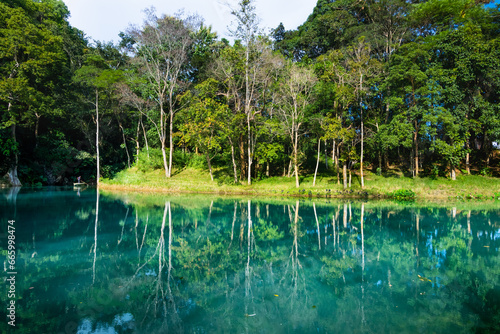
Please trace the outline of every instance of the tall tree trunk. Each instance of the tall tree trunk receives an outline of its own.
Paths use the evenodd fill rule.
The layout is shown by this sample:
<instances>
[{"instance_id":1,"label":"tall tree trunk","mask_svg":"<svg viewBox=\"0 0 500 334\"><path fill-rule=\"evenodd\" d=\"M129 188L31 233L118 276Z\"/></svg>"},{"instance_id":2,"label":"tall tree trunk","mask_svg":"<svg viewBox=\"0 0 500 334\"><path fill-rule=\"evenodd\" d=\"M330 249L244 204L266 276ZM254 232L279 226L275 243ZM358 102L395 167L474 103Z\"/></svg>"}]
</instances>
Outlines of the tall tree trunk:
<instances>
[{"instance_id":1,"label":"tall tree trunk","mask_svg":"<svg viewBox=\"0 0 500 334\"><path fill-rule=\"evenodd\" d=\"M343 163L343 181L344 189L347 189L347 163L345 160Z\"/></svg>"},{"instance_id":2,"label":"tall tree trunk","mask_svg":"<svg viewBox=\"0 0 500 334\"><path fill-rule=\"evenodd\" d=\"M243 135L240 135L239 142L240 159L241 163L240 170L240 180L243 182L246 178L246 163L245 156L244 139Z\"/></svg>"},{"instance_id":3,"label":"tall tree trunk","mask_svg":"<svg viewBox=\"0 0 500 334\"><path fill-rule=\"evenodd\" d=\"M231 155L233 167L234 177L234 182L235 184L238 183L237 172L237 167L235 159L234 145L231 139L230 138L231 150Z\"/></svg>"},{"instance_id":4,"label":"tall tree trunk","mask_svg":"<svg viewBox=\"0 0 500 334\"><path fill-rule=\"evenodd\" d=\"M248 151L248 174L247 176L248 180L248 185L251 185L251 167L252 163L251 146L251 129L250 120L251 122L250 113L250 90L249 83L250 85L249 78L249 55L250 51L249 49L250 45L250 41L248 38L246 42L245 57L245 111L247 118L248 143L247 153Z\"/></svg>"},{"instance_id":5,"label":"tall tree trunk","mask_svg":"<svg viewBox=\"0 0 500 334\"><path fill-rule=\"evenodd\" d=\"M10 184L14 187L18 187L22 186L22 185L18 177L17 169L18 165L19 155L18 157L17 149L14 155L14 162L12 163L10 168L8 172L8 176ZM17 144L16 133L16 125L15 123L11 125L11 132L12 138L15 144ZM12 106L9 102L8 110Z\"/></svg>"},{"instance_id":6,"label":"tall tree trunk","mask_svg":"<svg viewBox=\"0 0 500 334\"><path fill-rule=\"evenodd\" d=\"M419 162L418 153L419 155L418 148L418 132L419 131L415 130L414 135L414 140L415 150L414 155L415 153L414 162L414 175L415 177L418 176L419 172ZM415 126L417 125L416 123Z\"/></svg>"},{"instance_id":7,"label":"tall tree trunk","mask_svg":"<svg viewBox=\"0 0 500 334\"><path fill-rule=\"evenodd\" d=\"M450 170L451 176L451 180L456 181L456 170L454 165L452 164L450 164Z\"/></svg>"},{"instance_id":8,"label":"tall tree trunk","mask_svg":"<svg viewBox=\"0 0 500 334\"><path fill-rule=\"evenodd\" d=\"M125 150L126 151L127 159L127 163L129 169L131 165L131 161L130 156L126 142L126 139L123 126L122 127L121 121L118 120L118 123L120 128L122 132L122 136Z\"/></svg>"},{"instance_id":9,"label":"tall tree trunk","mask_svg":"<svg viewBox=\"0 0 500 334\"><path fill-rule=\"evenodd\" d=\"M100 161L99 140L99 94L97 89L96 92L96 100L95 104L96 110L96 147L97 167L97 174L96 178L97 186L99 186L100 182Z\"/></svg>"},{"instance_id":10,"label":"tall tree trunk","mask_svg":"<svg viewBox=\"0 0 500 334\"><path fill-rule=\"evenodd\" d=\"M337 145L337 149L336 153L334 157L335 159L335 163L337 175L337 184L340 185L340 174L339 161L340 149L340 145Z\"/></svg>"},{"instance_id":11,"label":"tall tree trunk","mask_svg":"<svg viewBox=\"0 0 500 334\"><path fill-rule=\"evenodd\" d=\"M315 186L316 179L317 173L318 168L320 160L320 147L321 139L318 139L318 147L317 162L315 170L313 182L313 186Z\"/></svg>"},{"instance_id":12,"label":"tall tree trunk","mask_svg":"<svg viewBox=\"0 0 500 334\"><path fill-rule=\"evenodd\" d=\"M296 184L296 188L299 188L300 184L299 186L298 166L298 133L299 132L295 131L295 136L294 155L294 165Z\"/></svg>"},{"instance_id":13,"label":"tall tree trunk","mask_svg":"<svg viewBox=\"0 0 500 334\"><path fill-rule=\"evenodd\" d=\"M170 115L169 134L169 164L168 173L167 177L171 178L172 171L173 151L173 118L174 114L172 108L170 111Z\"/></svg>"},{"instance_id":14,"label":"tall tree trunk","mask_svg":"<svg viewBox=\"0 0 500 334\"><path fill-rule=\"evenodd\" d=\"M250 121L250 117L249 113L247 117L248 135L248 146L247 150L248 158L248 169L247 173L248 185L251 185L251 168L252 164L251 145L251 130Z\"/></svg>"},{"instance_id":15,"label":"tall tree trunk","mask_svg":"<svg viewBox=\"0 0 500 334\"><path fill-rule=\"evenodd\" d=\"M466 149L467 151L465 159L466 167L466 171L469 176L470 174L470 152L469 154L470 145L469 140L470 142L470 138L467 138L466 143Z\"/></svg>"},{"instance_id":16,"label":"tall tree trunk","mask_svg":"<svg viewBox=\"0 0 500 334\"><path fill-rule=\"evenodd\" d=\"M363 113L362 106L361 109L361 144L360 163L360 170L361 186L362 190L364 188L364 184L363 167L364 147L364 130Z\"/></svg>"},{"instance_id":17,"label":"tall tree trunk","mask_svg":"<svg viewBox=\"0 0 500 334\"><path fill-rule=\"evenodd\" d=\"M142 128L145 141L146 148L148 160L150 157L149 152L149 148L147 136L145 129L144 124L142 121L142 115L141 118L141 124Z\"/></svg>"},{"instance_id":18,"label":"tall tree trunk","mask_svg":"<svg viewBox=\"0 0 500 334\"><path fill-rule=\"evenodd\" d=\"M163 137L161 139L161 148L163 160L165 172L165 175L168 179L169 175L169 171L167 159L166 152L166 142L165 144L166 139L167 138Z\"/></svg>"},{"instance_id":19,"label":"tall tree trunk","mask_svg":"<svg viewBox=\"0 0 500 334\"><path fill-rule=\"evenodd\" d=\"M336 142L337 141L333 140L332 149L332 163L335 163L336 161ZM327 155L326 152L326 139L325 142L325 156ZM324 159L327 161L327 158Z\"/></svg>"},{"instance_id":20,"label":"tall tree trunk","mask_svg":"<svg viewBox=\"0 0 500 334\"><path fill-rule=\"evenodd\" d=\"M349 188L351 188L352 182L351 184L352 178L352 171L350 167L349 170L349 182L348 180L349 184Z\"/></svg>"},{"instance_id":21,"label":"tall tree trunk","mask_svg":"<svg viewBox=\"0 0 500 334\"><path fill-rule=\"evenodd\" d=\"M139 118L138 125L137 123L136 137L135 142L136 140L136 162L140 161L139 160L140 148L140 143L139 139L140 135L140 128L142 117L142 113Z\"/></svg>"},{"instance_id":22,"label":"tall tree trunk","mask_svg":"<svg viewBox=\"0 0 500 334\"><path fill-rule=\"evenodd\" d=\"M378 167L381 174L382 172L382 154L380 150L378 152L378 161L379 167Z\"/></svg>"}]
</instances>

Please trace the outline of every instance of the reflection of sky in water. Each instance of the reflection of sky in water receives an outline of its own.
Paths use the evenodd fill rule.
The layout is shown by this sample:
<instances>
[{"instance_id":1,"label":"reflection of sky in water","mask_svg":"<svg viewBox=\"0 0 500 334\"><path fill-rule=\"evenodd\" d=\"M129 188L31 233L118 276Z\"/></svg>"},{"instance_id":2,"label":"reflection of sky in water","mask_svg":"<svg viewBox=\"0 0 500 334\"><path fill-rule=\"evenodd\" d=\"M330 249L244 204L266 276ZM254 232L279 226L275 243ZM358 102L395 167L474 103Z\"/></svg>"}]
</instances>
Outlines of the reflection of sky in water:
<instances>
[{"instance_id":1,"label":"reflection of sky in water","mask_svg":"<svg viewBox=\"0 0 500 334\"><path fill-rule=\"evenodd\" d=\"M118 334L115 328L118 327L122 327L122 329L133 329L134 316L130 313L125 313L121 315L116 315L111 325L108 324L98 323L95 326L95 331L93 328L93 321L87 318L82 320L77 330L77 334Z\"/></svg>"}]
</instances>

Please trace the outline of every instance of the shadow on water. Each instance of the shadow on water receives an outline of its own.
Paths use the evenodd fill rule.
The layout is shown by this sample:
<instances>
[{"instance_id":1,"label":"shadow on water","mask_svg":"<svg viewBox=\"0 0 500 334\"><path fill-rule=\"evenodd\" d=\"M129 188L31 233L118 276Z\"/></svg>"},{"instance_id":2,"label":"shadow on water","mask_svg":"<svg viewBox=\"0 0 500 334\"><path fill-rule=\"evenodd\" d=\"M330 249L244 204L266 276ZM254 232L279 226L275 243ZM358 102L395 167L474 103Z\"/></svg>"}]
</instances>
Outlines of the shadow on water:
<instances>
[{"instance_id":1,"label":"shadow on water","mask_svg":"<svg viewBox=\"0 0 500 334\"><path fill-rule=\"evenodd\" d=\"M409 333L420 332L494 332L500 327L500 209L497 204L487 203L482 206L448 204L404 205L399 203L378 201L356 202L308 199L220 197L196 195L163 196L159 195L97 193L95 189L80 190L66 188L34 191L22 189L15 194L2 193L0 204L2 221L16 220L16 265L18 269L16 285L16 331L44 333L117 333L252 332L270 333L387 332ZM6 332L9 325L1 323L0 330Z\"/></svg>"}]
</instances>

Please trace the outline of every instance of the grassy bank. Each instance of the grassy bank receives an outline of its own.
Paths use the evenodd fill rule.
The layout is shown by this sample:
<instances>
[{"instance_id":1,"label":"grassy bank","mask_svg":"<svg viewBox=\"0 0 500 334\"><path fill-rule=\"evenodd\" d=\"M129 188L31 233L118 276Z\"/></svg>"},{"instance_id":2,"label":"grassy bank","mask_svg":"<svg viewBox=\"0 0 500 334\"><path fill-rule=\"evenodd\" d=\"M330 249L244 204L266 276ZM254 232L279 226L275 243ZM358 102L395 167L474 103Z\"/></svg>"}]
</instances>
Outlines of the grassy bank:
<instances>
[{"instance_id":1,"label":"grassy bank","mask_svg":"<svg viewBox=\"0 0 500 334\"><path fill-rule=\"evenodd\" d=\"M300 188L295 188L295 178L279 177L273 177L254 181L252 185L240 184L232 184L230 178L223 178L212 181L208 173L199 169L188 168L176 171L169 180L161 169L143 173L134 168L117 173L115 178L111 180L103 180L101 184L103 189L114 190L167 193L203 193L280 196L302 196L344 198L367 197L387 198L400 189L408 189L413 191L418 199L462 199L466 200L491 199L495 196L500 198L500 179L474 175L467 176L465 175L459 176L455 182L445 178L411 178L396 176L385 177L368 173L365 177L365 189L361 189L358 177L353 174L352 187L344 190L342 185L337 184L336 175L318 175L315 186L313 186L313 175L301 176Z\"/></svg>"}]
</instances>

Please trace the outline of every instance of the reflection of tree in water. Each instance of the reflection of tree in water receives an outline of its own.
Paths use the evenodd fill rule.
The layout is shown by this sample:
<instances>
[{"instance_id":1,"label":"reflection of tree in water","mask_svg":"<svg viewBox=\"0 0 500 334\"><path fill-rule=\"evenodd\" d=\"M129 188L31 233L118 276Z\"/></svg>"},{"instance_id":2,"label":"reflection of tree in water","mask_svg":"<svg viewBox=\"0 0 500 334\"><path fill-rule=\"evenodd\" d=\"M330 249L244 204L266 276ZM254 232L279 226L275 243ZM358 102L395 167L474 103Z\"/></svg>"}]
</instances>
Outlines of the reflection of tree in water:
<instances>
[{"instance_id":1,"label":"reflection of tree in water","mask_svg":"<svg viewBox=\"0 0 500 334\"><path fill-rule=\"evenodd\" d=\"M172 250L173 230L171 208L171 202L167 201L164 208L163 217L160 229L160 234L154 251L141 265L141 252L146 234L149 217L147 215L142 241L140 247L138 242L137 233L135 233L139 261L137 270L127 284L126 288L133 286L136 288L146 286L146 291L150 291L144 304L137 312L144 315L140 321L139 328L146 330L167 330L175 332L183 332L182 323L179 318L177 301L179 293L173 277ZM145 267L153 268L156 261L158 262L157 274L155 270L145 271L146 275L141 275L139 282L135 282L140 274L144 272ZM167 217L168 217L168 234L167 245L165 241L165 233ZM136 230L138 223L136 217L136 224L134 230ZM150 319L160 319L158 322Z\"/></svg>"},{"instance_id":2,"label":"reflection of tree in water","mask_svg":"<svg viewBox=\"0 0 500 334\"><path fill-rule=\"evenodd\" d=\"M368 202L363 204L288 201L271 203L243 200L209 200L201 204L177 198L133 204L114 201L103 195L96 201L95 194L57 224L32 223L36 228L36 250L38 254L33 258L35 228L19 236L25 240L19 259L26 262L26 283L19 282L19 288L30 311L20 309L19 314L33 328L59 330L72 321L82 328L114 328L118 333L141 332L219 332L229 329L233 332L354 332L418 331L445 332L459 327L458 331L493 330L499 323L498 291L500 268L498 251L500 239L498 211L392 206ZM36 318L42 311L46 315L44 323ZM62 287L54 294L52 286ZM48 244L56 245L49 252ZM69 239L73 252L68 251Z\"/></svg>"}]
</instances>

